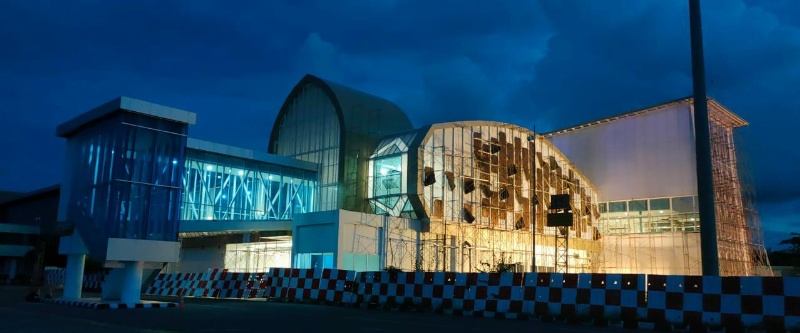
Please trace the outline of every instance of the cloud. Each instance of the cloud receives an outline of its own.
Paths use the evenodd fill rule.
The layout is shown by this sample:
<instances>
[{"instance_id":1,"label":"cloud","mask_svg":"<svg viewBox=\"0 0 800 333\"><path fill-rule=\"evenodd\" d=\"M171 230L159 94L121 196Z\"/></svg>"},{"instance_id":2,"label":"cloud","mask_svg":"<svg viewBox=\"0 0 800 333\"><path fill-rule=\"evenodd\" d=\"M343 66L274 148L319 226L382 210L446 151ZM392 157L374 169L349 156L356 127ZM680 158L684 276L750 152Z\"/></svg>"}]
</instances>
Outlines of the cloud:
<instances>
[{"instance_id":1,"label":"cloud","mask_svg":"<svg viewBox=\"0 0 800 333\"><path fill-rule=\"evenodd\" d=\"M2 144L0 157L15 156L28 169L47 175L44 165L60 164L60 159L36 152L40 149L59 149L64 143L53 136L53 128L60 122L121 94L198 112L198 125L192 128L192 136L263 151L274 117L289 90L307 72L390 99L403 108L417 127L437 121L476 119L504 121L547 131L689 95L692 88L686 1L507 1L489 4L483 1L364 1L360 0L238 1L233 7L210 1L66 2L35 0L29 1L0 1L0 72L0 142L29 142L24 146ZM741 149L749 154L765 221L779 221L777 204L800 199L800 176L791 169L800 159L790 137L800 119L800 99L796 98L800 77L800 2L791 0L703 0L705 48L709 94L751 122ZM30 187L7 169L0 177L0 188ZM41 182L54 183L61 177L54 173Z\"/></svg>"},{"instance_id":2,"label":"cloud","mask_svg":"<svg viewBox=\"0 0 800 333\"><path fill-rule=\"evenodd\" d=\"M688 11L685 2L661 2L617 1L613 4L563 1L546 3L545 9L555 33L549 41L547 54L538 65L534 80L521 88L517 98L532 104L541 112L545 122L559 128L688 95L692 93L689 42ZM797 91L786 87L800 87L800 32L796 23L773 11L790 5L761 7L748 1L703 1L703 22L707 77L710 81L709 94L751 122L751 132L741 147L750 152L760 200L770 201L800 198L800 188L790 185L800 183L800 175L788 171L786 163L800 162L800 154L782 139L800 119L800 101L793 97Z\"/></svg>"}]
</instances>

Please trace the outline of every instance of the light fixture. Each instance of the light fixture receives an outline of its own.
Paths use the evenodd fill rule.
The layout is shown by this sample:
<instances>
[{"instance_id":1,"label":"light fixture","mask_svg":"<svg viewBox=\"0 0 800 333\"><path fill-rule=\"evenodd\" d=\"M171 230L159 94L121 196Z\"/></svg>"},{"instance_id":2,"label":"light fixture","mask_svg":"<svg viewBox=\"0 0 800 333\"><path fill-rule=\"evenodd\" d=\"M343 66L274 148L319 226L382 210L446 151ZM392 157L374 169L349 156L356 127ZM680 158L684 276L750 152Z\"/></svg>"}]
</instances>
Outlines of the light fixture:
<instances>
[{"instance_id":1,"label":"light fixture","mask_svg":"<svg viewBox=\"0 0 800 333\"><path fill-rule=\"evenodd\" d=\"M388 174L388 170L385 168L381 168L380 170L380 174L384 176Z\"/></svg>"},{"instance_id":2,"label":"light fixture","mask_svg":"<svg viewBox=\"0 0 800 333\"><path fill-rule=\"evenodd\" d=\"M243 174L244 176L244 171L240 170L239 172L238 170L238 175L242 176Z\"/></svg>"},{"instance_id":3,"label":"light fixture","mask_svg":"<svg viewBox=\"0 0 800 333\"><path fill-rule=\"evenodd\" d=\"M659 213L662 214L665 212L662 210L660 210Z\"/></svg>"},{"instance_id":4,"label":"light fixture","mask_svg":"<svg viewBox=\"0 0 800 333\"><path fill-rule=\"evenodd\" d=\"M178 161L174 159L172 162L173 166L174 165L178 163Z\"/></svg>"},{"instance_id":5,"label":"light fixture","mask_svg":"<svg viewBox=\"0 0 800 333\"><path fill-rule=\"evenodd\" d=\"M208 165L207 167L206 165L206 170L210 171L214 168L210 165Z\"/></svg>"}]
</instances>

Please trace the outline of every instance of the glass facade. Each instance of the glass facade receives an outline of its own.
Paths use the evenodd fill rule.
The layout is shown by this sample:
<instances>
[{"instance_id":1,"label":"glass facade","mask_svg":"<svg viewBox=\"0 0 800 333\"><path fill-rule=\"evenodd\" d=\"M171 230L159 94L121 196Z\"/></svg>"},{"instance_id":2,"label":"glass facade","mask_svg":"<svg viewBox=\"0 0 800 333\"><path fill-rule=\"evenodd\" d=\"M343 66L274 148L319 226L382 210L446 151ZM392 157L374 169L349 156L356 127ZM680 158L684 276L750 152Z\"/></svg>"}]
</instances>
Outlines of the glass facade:
<instances>
[{"instance_id":1,"label":"glass facade","mask_svg":"<svg viewBox=\"0 0 800 333\"><path fill-rule=\"evenodd\" d=\"M556 148L527 129L504 123L476 121L435 124L417 131L384 138L370 157L369 201L377 214L424 219L424 231L419 236L418 251L423 259L415 263L417 270L475 271L502 260L515 265L520 270L531 266L534 256L538 268L555 270L556 261L560 267L566 267L565 258L569 256L570 272L591 271L599 262L600 248L596 238L599 214L595 189L586 177ZM551 194L569 194L574 225L561 231L546 226ZM555 232L569 235L570 249L555 244Z\"/></svg>"},{"instance_id":2,"label":"glass facade","mask_svg":"<svg viewBox=\"0 0 800 333\"><path fill-rule=\"evenodd\" d=\"M625 234L671 232L694 232L699 231L699 216L696 196L681 196L664 198L640 199L625 201L616 201L601 203L601 217L599 222L601 234Z\"/></svg>"},{"instance_id":3,"label":"glass facade","mask_svg":"<svg viewBox=\"0 0 800 333\"><path fill-rule=\"evenodd\" d=\"M333 257L333 253L327 252L329 253L299 253L294 256L294 268L307 269L318 269L335 268Z\"/></svg>"},{"instance_id":4,"label":"glass facade","mask_svg":"<svg viewBox=\"0 0 800 333\"><path fill-rule=\"evenodd\" d=\"M77 225L81 229L88 247L92 247L94 239L99 247L107 237L167 241L176 241L178 232L180 186L186 140L187 124L180 123L132 113L123 112L111 115L78 132L67 140L67 166L70 177L64 182L68 184L61 192L67 191L67 220Z\"/></svg>"},{"instance_id":5,"label":"glass facade","mask_svg":"<svg viewBox=\"0 0 800 333\"><path fill-rule=\"evenodd\" d=\"M301 93L291 102L290 109L279 125L279 135L274 146L275 154L319 164L319 190L316 194L315 200L320 211L334 210L339 207L338 197L339 177L340 172L339 167L341 131L339 121L336 110L330 99L321 88L314 85L306 85Z\"/></svg>"},{"instance_id":6,"label":"glass facade","mask_svg":"<svg viewBox=\"0 0 800 333\"><path fill-rule=\"evenodd\" d=\"M377 148L370 158L368 184L368 196L372 211L376 214L381 215L387 214L393 216L400 216L410 218L418 217L409 198L408 174L409 166L408 158L409 146L417 136L417 132L413 132L382 140L378 145Z\"/></svg>"},{"instance_id":7,"label":"glass facade","mask_svg":"<svg viewBox=\"0 0 800 333\"><path fill-rule=\"evenodd\" d=\"M594 190L587 179L552 145L544 139L534 146L532 132L512 125L488 122L439 123L424 132L402 134L382 140L375 152L370 158L370 201L376 213L410 217L428 217L432 220L465 222L505 230L531 230L534 195L542 201L537 213L536 223L537 233L548 233L544 226L550 194L570 193L577 221L574 231L577 237L592 239L594 232L592 222L599 217ZM409 199L409 194L421 198L421 207L412 208L415 202ZM417 161L409 161L409 149L417 149ZM640 210L647 202L634 202ZM417 193L411 193L415 187Z\"/></svg>"},{"instance_id":8,"label":"glass facade","mask_svg":"<svg viewBox=\"0 0 800 333\"><path fill-rule=\"evenodd\" d=\"M289 220L295 214L315 211L316 172L223 155L191 149L187 153L183 175L183 192L181 206L181 220Z\"/></svg>"}]
</instances>

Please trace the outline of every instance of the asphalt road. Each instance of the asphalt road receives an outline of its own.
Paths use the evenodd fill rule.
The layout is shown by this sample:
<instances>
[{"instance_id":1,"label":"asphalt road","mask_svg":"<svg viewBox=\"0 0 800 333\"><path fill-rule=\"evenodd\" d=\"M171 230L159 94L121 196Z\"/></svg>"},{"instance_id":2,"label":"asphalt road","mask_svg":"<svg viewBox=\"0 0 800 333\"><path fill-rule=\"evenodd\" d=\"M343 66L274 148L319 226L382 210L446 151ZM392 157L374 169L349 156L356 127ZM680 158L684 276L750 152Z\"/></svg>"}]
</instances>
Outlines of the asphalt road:
<instances>
[{"instance_id":1,"label":"asphalt road","mask_svg":"<svg viewBox=\"0 0 800 333\"><path fill-rule=\"evenodd\" d=\"M278 303L259 301L188 299L184 308L105 310L98 310L43 303L24 302L25 288L0 286L0 332L78 332L82 333L105 332L121 333L136 332L189 332L194 333L217 332L268 332L272 331L289 332L401 332L405 333L428 332L588 332L619 332L624 330L617 328L597 327L535 321L505 320L482 318L469 318L429 313L416 313L336 307L332 306Z\"/></svg>"}]
</instances>

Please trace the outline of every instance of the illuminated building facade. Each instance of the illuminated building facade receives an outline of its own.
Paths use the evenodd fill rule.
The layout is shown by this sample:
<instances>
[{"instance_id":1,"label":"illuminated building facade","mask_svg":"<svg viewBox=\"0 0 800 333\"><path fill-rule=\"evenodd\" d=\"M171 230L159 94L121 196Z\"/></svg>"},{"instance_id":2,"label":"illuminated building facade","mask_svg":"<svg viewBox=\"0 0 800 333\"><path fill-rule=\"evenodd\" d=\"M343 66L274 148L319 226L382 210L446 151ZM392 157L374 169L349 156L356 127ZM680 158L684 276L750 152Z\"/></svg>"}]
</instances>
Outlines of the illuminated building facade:
<instances>
[{"instance_id":1,"label":"illuminated building facade","mask_svg":"<svg viewBox=\"0 0 800 333\"><path fill-rule=\"evenodd\" d=\"M58 133L68 138L67 172L62 186L60 222L74 226L86 246L83 252L111 267L123 267L119 259L109 258L109 246L122 246L112 238L168 242L176 255L157 259L143 271L168 262L167 271L196 272L218 267L236 271L264 271L274 267L314 267L371 270L393 267L409 270L473 272L503 270L536 271L699 274L699 224L697 211L693 128L690 99L683 99L566 129L542 134L511 124L488 121L467 121L433 124L415 128L402 110L388 101L308 74L291 90L276 117L265 153L188 138L195 114L124 97L62 125ZM758 218L734 148L734 130L748 124L715 101L709 100L722 273L730 275L769 274ZM547 226L555 195L567 195L572 227ZM106 126L112 123L125 131Z\"/></svg>"}]
</instances>

